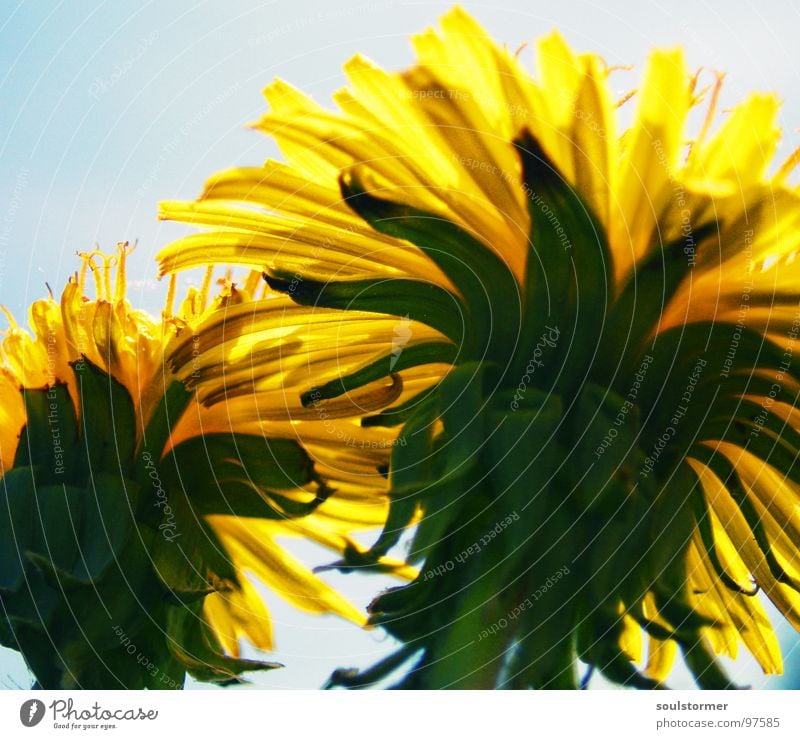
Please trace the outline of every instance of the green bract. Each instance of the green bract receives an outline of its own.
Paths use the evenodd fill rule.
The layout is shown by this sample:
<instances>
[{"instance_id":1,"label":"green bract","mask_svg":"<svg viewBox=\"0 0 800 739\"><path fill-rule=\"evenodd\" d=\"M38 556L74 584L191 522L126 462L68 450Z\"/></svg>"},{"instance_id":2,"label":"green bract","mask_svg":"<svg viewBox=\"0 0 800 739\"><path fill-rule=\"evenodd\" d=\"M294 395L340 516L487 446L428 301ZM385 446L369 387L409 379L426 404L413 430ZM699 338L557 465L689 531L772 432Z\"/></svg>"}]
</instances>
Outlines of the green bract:
<instances>
[{"instance_id":1,"label":"green bract","mask_svg":"<svg viewBox=\"0 0 800 739\"><path fill-rule=\"evenodd\" d=\"M230 513L261 518L290 518L311 512L330 492L320 484L317 500L302 505L279 493L317 480L310 459L296 442L239 434L215 434L191 438L170 449L170 432L194 395L176 380L168 389L137 443L136 419L130 394L120 383L85 359L72 365L80 404L75 408L65 384L23 392L27 417L13 466L0 481L0 644L21 651L41 688L181 688L187 673L199 679L224 684L235 681L242 672L277 667L275 663L228 657L200 610L207 594L237 587L239 577L225 549L204 516Z\"/></svg>"},{"instance_id":2,"label":"green bract","mask_svg":"<svg viewBox=\"0 0 800 739\"><path fill-rule=\"evenodd\" d=\"M380 680L405 662L412 667L400 688L483 687L576 688L579 660L618 683L647 688L661 685L638 669L622 647L625 619L631 619L655 639L677 642L698 684L709 688L731 687L701 632L714 623L693 606L685 557L693 537L701 538L717 576L733 591L752 597L758 589L750 582L737 582L724 568L717 553L705 495L688 457L705 463L731 488L777 581L799 588L780 566L731 464L705 442L725 439L744 446L760 407L740 397L747 392L766 392L767 381L752 374L752 367L778 369L783 351L759 334L744 329L731 371L719 375L732 324L698 323L658 332L662 309L692 272L681 240L655 247L619 289L614 287L612 257L596 217L529 134L516 142L532 219L525 285L522 291L502 261L464 230L443 219L369 194L352 174L341 178L342 195L353 210L377 231L414 243L444 271L456 291L404 279L327 283L266 277L271 285L304 304L409 316L439 330L451 343L418 344L395 360L400 368L449 361L454 368L438 385L405 403L363 420L364 425L403 425L390 465L391 509L384 531L369 553L348 551L340 568L369 566L398 543L404 530L420 515L408 551L421 572L414 583L382 593L370 606L371 620L405 644L394 656L365 672L338 670L329 684L358 687ZM749 449L800 481L794 465L800 437L770 412ZM333 397L391 374L389 355L339 380L309 391L303 398ZM717 223L703 223L686 236L696 245L718 237ZM547 203L550 217L541 218L540 204Z\"/></svg>"}]
</instances>

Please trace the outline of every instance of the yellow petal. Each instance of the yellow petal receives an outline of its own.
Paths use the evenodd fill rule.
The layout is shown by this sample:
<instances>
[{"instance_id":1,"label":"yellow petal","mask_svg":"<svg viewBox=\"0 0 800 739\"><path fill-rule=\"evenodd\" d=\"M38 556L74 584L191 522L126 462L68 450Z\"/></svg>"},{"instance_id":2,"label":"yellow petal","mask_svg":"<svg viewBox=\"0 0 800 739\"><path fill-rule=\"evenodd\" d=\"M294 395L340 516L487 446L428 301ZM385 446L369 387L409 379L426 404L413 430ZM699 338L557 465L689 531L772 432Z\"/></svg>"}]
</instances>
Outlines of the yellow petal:
<instances>
[{"instance_id":1,"label":"yellow petal","mask_svg":"<svg viewBox=\"0 0 800 739\"><path fill-rule=\"evenodd\" d=\"M674 178L683 144L684 127L690 104L689 80L682 52L658 50L651 54L640 90L634 122L631 129L626 133L617 187L616 199L612 203L612 214L610 240L616 262L615 267L618 279L650 249L660 213L673 194Z\"/></svg>"}]
</instances>

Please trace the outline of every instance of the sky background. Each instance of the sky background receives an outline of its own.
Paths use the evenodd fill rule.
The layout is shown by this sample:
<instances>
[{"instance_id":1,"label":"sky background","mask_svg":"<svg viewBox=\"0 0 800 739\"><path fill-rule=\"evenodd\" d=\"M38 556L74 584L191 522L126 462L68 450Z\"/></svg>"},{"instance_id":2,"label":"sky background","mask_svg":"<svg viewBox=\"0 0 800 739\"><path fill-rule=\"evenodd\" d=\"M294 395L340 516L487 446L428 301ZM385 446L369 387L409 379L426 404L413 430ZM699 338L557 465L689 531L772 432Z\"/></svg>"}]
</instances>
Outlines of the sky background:
<instances>
[{"instance_id":1,"label":"sky background","mask_svg":"<svg viewBox=\"0 0 800 739\"><path fill-rule=\"evenodd\" d=\"M407 36L431 24L453 3L355 0L318 1L172 0L168 2L0 0L0 302L20 316L29 302L45 295L45 281L58 292L76 267L75 251L91 249L95 242L108 251L118 240L140 241L135 257L130 260L130 301L157 311L162 305L165 286L153 281L155 252L187 229L155 220L159 199L193 199L210 173L235 165L256 165L279 154L270 140L244 127L266 109L260 90L277 75L324 102L343 83L342 62L359 51L392 70L413 63ZM513 48L557 26L576 48L600 52L612 64L635 64L634 72L618 77L620 95L633 87L651 45L683 45L692 69L703 65L727 71L721 108L731 104L753 89L776 90L784 100L779 161L798 146L800 119L800 5L789 0L773 0L769 3L728 0L584 2L580 0L476 2L462 2L496 38ZM288 667L255 677L254 686L278 688L318 688L336 666L367 666L392 646L379 632L364 633L336 619L301 616L268 593L278 644L276 658ZM800 686L800 653L792 635L783 631L787 676L765 682L751 661L741 660L733 674L754 687ZM327 577L362 607L389 581L376 577L331 575ZM0 648L0 688L28 687L27 673L15 654ZM313 563L329 562L331 554L304 546L294 550ZM685 685L685 676L678 675L675 685Z\"/></svg>"}]
</instances>

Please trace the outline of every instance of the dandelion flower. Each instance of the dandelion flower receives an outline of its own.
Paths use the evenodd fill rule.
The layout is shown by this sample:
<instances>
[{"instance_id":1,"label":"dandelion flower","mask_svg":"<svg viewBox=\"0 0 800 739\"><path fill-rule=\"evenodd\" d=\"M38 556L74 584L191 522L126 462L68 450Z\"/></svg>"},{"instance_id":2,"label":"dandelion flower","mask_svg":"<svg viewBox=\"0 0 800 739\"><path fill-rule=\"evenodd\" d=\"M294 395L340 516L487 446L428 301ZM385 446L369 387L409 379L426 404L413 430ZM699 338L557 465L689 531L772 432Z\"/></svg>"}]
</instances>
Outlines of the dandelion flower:
<instances>
[{"instance_id":1,"label":"dandelion flower","mask_svg":"<svg viewBox=\"0 0 800 739\"><path fill-rule=\"evenodd\" d=\"M321 420L289 423L278 392L254 405L251 392L256 381L290 389L278 364L282 352L303 343L301 321L281 329L280 314L250 294L260 275L239 287L227 281L210 301L211 271L200 290L192 288L177 311L172 310L176 283L172 279L167 307L160 319L132 308L126 297L126 243L113 254L81 254L82 265L57 302L52 296L32 303L29 316L31 334L10 317L0 356L0 473L0 599L3 609L0 643L21 652L40 686L47 688L181 688L186 671L200 680L229 683L245 671L275 667L274 663L239 658L240 638L266 651L274 646L269 616L251 577L305 612L338 614L359 624L365 620L358 610L297 561L278 543L278 536L302 536L339 551L353 544L348 534L358 528L379 526L385 517L384 501L354 473L345 479L332 468L326 479L326 457L339 442L309 427ZM392 433L365 432L344 420L337 429L363 441L389 440ZM87 296L89 274L95 278L94 299Z\"/></svg>"},{"instance_id":2,"label":"dandelion flower","mask_svg":"<svg viewBox=\"0 0 800 739\"><path fill-rule=\"evenodd\" d=\"M391 508L385 530L371 553L348 553L352 565L386 553L411 526L410 560L420 566L416 581L381 594L370 606L371 618L404 644L397 654L364 674L340 670L333 684L366 685L408 661L401 687L577 687L581 663L626 686L662 686L679 650L700 687L730 687L716 655L735 657L742 643L768 674L782 671L780 649L761 600L766 596L792 625L800 628L800 494L797 342L800 314L797 265L800 192L787 180L797 156L775 171L778 99L772 94L752 94L716 124L715 108L721 76L701 90L701 75L688 72L681 49L653 50L635 92L614 100L624 74L593 53L575 53L555 31L536 42L537 74L528 73L521 55L500 46L465 12L457 8L413 40L418 62L404 73L388 73L359 55L344 66L350 85L334 94L334 113L279 79L265 89L270 109L254 126L276 139L287 161L225 171L211 179L198 203L165 202L161 216L206 228L167 247L159 257L164 273L216 262L263 270L268 285L310 310L341 310L328 360L341 368L334 380L310 376L301 400L309 407L396 384L419 392L362 417L361 426L400 429L390 462ZM405 322L403 346L385 331L387 318ZM695 111L706 117L691 141L688 121ZM625 131L617 107L634 108Z\"/></svg>"}]
</instances>

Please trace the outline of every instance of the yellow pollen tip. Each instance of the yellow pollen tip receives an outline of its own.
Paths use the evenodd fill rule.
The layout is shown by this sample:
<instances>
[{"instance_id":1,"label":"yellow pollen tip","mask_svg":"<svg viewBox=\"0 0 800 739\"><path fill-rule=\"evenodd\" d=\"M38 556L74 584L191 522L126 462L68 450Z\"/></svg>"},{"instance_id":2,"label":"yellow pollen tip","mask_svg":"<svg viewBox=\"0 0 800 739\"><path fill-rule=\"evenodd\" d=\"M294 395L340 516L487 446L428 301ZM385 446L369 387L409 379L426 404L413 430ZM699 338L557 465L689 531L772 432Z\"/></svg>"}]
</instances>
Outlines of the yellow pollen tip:
<instances>
[{"instance_id":1,"label":"yellow pollen tip","mask_svg":"<svg viewBox=\"0 0 800 739\"><path fill-rule=\"evenodd\" d=\"M638 92L638 88L635 88L627 93L615 103L615 108L619 108L631 99Z\"/></svg>"},{"instance_id":2,"label":"yellow pollen tip","mask_svg":"<svg viewBox=\"0 0 800 739\"><path fill-rule=\"evenodd\" d=\"M800 163L800 147L797 147L781 165L776 174L777 179L785 179Z\"/></svg>"}]
</instances>

